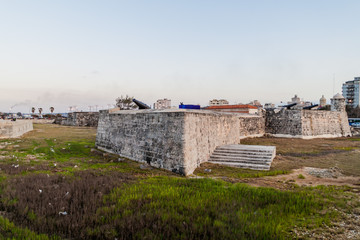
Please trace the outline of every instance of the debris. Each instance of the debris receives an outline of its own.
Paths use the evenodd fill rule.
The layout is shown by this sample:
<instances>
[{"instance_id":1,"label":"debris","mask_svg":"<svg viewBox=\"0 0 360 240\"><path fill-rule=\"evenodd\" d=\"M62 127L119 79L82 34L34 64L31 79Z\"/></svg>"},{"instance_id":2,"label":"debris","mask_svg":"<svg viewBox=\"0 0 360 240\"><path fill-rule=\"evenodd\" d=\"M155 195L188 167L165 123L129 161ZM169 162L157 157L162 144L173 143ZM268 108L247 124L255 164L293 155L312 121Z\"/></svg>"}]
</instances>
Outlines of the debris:
<instances>
[{"instance_id":1,"label":"debris","mask_svg":"<svg viewBox=\"0 0 360 240\"><path fill-rule=\"evenodd\" d=\"M63 215L64 216L68 214L65 210L64 212L59 212L59 215Z\"/></svg>"},{"instance_id":2,"label":"debris","mask_svg":"<svg viewBox=\"0 0 360 240\"><path fill-rule=\"evenodd\" d=\"M205 169L204 172L209 172L209 173L213 170L209 169Z\"/></svg>"},{"instance_id":3,"label":"debris","mask_svg":"<svg viewBox=\"0 0 360 240\"><path fill-rule=\"evenodd\" d=\"M319 178L335 178L343 176L340 169L336 167L333 167L329 169L324 169L308 167L305 167L305 171L309 174L315 176Z\"/></svg>"},{"instance_id":4,"label":"debris","mask_svg":"<svg viewBox=\"0 0 360 240\"><path fill-rule=\"evenodd\" d=\"M43 190L39 189L39 192L42 193L42 191Z\"/></svg>"},{"instance_id":5,"label":"debris","mask_svg":"<svg viewBox=\"0 0 360 240\"><path fill-rule=\"evenodd\" d=\"M74 168L77 168L79 166L75 165Z\"/></svg>"},{"instance_id":6,"label":"debris","mask_svg":"<svg viewBox=\"0 0 360 240\"><path fill-rule=\"evenodd\" d=\"M55 168L57 165L55 162L54 164Z\"/></svg>"}]
</instances>

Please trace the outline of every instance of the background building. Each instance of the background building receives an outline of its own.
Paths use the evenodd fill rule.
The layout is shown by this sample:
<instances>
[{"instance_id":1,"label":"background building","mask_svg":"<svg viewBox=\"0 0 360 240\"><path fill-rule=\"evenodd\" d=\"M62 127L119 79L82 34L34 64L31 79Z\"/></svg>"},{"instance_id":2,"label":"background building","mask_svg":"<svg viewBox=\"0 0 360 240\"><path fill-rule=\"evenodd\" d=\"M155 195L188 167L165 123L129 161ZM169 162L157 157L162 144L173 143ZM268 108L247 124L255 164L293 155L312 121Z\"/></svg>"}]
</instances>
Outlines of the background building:
<instances>
[{"instance_id":1,"label":"background building","mask_svg":"<svg viewBox=\"0 0 360 240\"><path fill-rule=\"evenodd\" d=\"M160 99L155 102L157 103L154 103L154 109L170 109L171 107L171 100L169 99L163 98L165 99Z\"/></svg>"},{"instance_id":2,"label":"background building","mask_svg":"<svg viewBox=\"0 0 360 240\"><path fill-rule=\"evenodd\" d=\"M223 105L228 105L229 103L227 100L223 99L218 99L220 100L216 99L212 99L214 100L210 100L209 103L210 106Z\"/></svg>"},{"instance_id":3,"label":"background building","mask_svg":"<svg viewBox=\"0 0 360 240\"><path fill-rule=\"evenodd\" d=\"M263 107L261 103L259 102L261 101L255 100L253 101L252 101L249 103L247 104L259 107Z\"/></svg>"},{"instance_id":4,"label":"background building","mask_svg":"<svg viewBox=\"0 0 360 240\"><path fill-rule=\"evenodd\" d=\"M323 94L322 97L320 99L319 103L319 107L325 107L326 105L326 99Z\"/></svg>"},{"instance_id":5,"label":"background building","mask_svg":"<svg viewBox=\"0 0 360 240\"><path fill-rule=\"evenodd\" d=\"M360 106L359 100L360 94L360 77L355 77L354 80L348 81L343 84L342 89L342 94L344 97L346 101L346 105L351 105L349 106L355 107Z\"/></svg>"},{"instance_id":6,"label":"background building","mask_svg":"<svg viewBox=\"0 0 360 240\"><path fill-rule=\"evenodd\" d=\"M300 100L300 99L295 93L295 95L292 99L291 97L291 101L288 102L288 104L297 103L297 105L304 105L304 102Z\"/></svg>"}]
</instances>

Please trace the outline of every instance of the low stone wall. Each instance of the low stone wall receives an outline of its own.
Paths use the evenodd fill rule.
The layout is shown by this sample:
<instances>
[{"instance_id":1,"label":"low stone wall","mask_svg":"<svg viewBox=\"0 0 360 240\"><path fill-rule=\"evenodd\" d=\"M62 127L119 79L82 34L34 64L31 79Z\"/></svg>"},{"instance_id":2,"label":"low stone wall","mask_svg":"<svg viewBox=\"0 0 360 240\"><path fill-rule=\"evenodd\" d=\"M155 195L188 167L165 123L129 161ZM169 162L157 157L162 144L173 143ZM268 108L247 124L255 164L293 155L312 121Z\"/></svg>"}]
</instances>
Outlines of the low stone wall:
<instances>
[{"instance_id":1,"label":"low stone wall","mask_svg":"<svg viewBox=\"0 0 360 240\"><path fill-rule=\"evenodd\" d=\"M122 111L111 113L105 110L100 112L100 116L96 140L96 146L100 149L118 154L121 156L149 164L155 167L162 168L185 175L191 174L199 164L208 160L211 154L217 146L227 144L238 144L240 140L240 127L238 114L230 114L192 110L150 110Z\"/></svg>"},{"instance_id":2,"label":"low stone wall","mask_svg":"<svg viewBox=\"0 0 360 240\"><path fill-rule=\"evenodd\" d=\"M4 120L0 120L0 138L14 138L19 137L26 133L33 130L33 124L31 120L22 120L12 121Z\"/></svg>"},{"instance_id":3,"label":"low stone wall","mask_svg":"<svg viewBox=\"0 0 360 240\"><path fill-rule=\"evenodd\" d=\"M266 113L266 120L265 129L266 133L278 137L291 137L308 139L313 138L321 138L342 137L351 136L351 133L346 112L342 111L330 111L308 110L291 110L283 109L281 110L268 110Z\"/></svg>"},{"instance_id":4,"label":"low stone wall","mask_svg":"<svg viewBox=\"0 0 360 240\"><path fill-rule=\"evenodd\" d=\"M69 126L80 126L97 127L98 125L99 116L99 112L71 112L73 113L69 113L67 119L60 121L61 126L62 125Z\"/></svg>"},{"instance_id":5,"label":"low stone wall","mask_svg":"<svg viewBox=\"0 0 360 240\"><path fill-rule=\"evenodd\" d=\"M239 118L239 122L240 126L239 128L240 134L240 138L253 137L260 137L264 135L265 133L265 118L262 116L250 114L246 115L240 115Z\"/></svg>"},{"instance_id":6,"label":"low stone wall","mask_svg":"<svg viewBox=\"0 0 360 240\"><path fill-rule=\"evenodd\" d=\"M54 123L55 119L32 119L33 123L40 124L50 124Z\"/></svg>"}]
</instances>

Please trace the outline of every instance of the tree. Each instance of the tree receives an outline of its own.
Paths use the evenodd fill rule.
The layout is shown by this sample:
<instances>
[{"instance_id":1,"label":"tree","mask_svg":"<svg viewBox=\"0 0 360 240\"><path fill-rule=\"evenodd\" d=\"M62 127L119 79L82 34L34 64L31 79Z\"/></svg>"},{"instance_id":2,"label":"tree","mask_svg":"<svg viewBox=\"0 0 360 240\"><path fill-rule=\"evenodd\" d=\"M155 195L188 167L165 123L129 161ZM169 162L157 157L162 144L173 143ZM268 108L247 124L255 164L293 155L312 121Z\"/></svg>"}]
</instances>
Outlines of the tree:
<instances>
[{"instance_id":1,"label":"tree","mask_svg":"<svg viewBox=\"0 0 360 240\"><path fill-rule=\"evenodd\" d=\"M50 107L51 114L52 113L54 112L54 107Z\"/></svg>"},{"instance_id":2,"label":"tree","mask_svg":"<svg viewBox=\"0 0 360 240\"><path fill-rule=\"evenodd\" d=\"M129 97L127 94L124 98L123 96L117 98L116 101L116 106L120 108L120 110L126 110L137 109L138 107L133 101L133 97Z\"/></svg>"},{"instance_id":3,"label":"tree","mask_svg":"<svg viewBox=\"0 0 360 240\"><path fill-rule=\"evenodd\" d=\"M32 107L31 112L32 110L33 115L34 114L36 109L34 108L36 107Z\"/></svg>"},{"instance_id":4,"label":"tree","mask_svg":"<svg viewBox=\"0 0 360 240\"><path fill-rule=\"evenodd\" d=\"M355 107L355 108L349 105L346 105L346 111L348 115L349 118L360 118L360 106Z\"/></svg>"}]
</instances>

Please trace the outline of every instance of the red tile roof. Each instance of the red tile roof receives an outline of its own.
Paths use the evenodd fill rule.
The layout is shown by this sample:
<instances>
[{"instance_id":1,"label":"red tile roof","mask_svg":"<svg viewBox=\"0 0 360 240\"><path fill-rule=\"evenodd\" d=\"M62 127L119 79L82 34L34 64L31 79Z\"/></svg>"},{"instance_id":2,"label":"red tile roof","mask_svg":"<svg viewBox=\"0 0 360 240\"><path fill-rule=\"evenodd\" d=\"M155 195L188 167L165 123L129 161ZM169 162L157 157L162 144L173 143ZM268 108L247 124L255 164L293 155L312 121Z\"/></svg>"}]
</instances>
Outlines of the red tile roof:
<instances>
[{"instance_id":1,"label":"red tile roof","mask_svg":"<svg viewBox=\"0 0 360 240\"><path fill-rule=\"evenodd\" d=\"M204 109L210 110L211 109L258 109L257 107L247 104L243 105L221 105L209 106Z\"/></svg>"}]
</instances>

